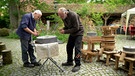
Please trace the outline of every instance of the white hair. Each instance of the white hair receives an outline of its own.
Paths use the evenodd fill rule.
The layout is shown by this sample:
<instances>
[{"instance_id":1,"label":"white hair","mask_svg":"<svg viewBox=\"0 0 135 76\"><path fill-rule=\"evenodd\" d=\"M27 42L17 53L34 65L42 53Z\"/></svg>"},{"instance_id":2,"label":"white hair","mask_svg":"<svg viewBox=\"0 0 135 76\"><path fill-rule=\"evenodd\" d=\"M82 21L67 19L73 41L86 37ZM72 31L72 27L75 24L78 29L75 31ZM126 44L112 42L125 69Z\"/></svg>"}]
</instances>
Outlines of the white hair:
<instances>
[{"instance_id":1,"label":"white hair","mask_svg":"<svg viewBox=\"0 0 135 76\"><path fill-rule=\"evenodd\" d=\"M59 8L58 11L60 11L64 13L68 13L67 9L63 7Z\"/></svg>"},{"instance_id":2,"label":"white hair","mask_svg":"<svg viewBox=\"0 0 135 76\"><path fill-rule=\"evenodd\" d=\"M33 12L41 15L42 15L42 12L40 10L36 10Z\"/></svg>"}]
</instances>

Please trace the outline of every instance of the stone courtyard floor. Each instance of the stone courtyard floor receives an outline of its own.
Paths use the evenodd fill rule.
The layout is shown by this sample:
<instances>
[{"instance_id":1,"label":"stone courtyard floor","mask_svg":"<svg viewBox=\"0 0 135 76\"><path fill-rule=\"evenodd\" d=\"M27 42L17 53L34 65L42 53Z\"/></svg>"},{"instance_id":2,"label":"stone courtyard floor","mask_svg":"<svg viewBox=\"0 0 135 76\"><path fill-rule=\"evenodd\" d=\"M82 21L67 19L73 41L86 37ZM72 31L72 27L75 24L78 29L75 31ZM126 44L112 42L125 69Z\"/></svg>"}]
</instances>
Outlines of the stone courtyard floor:
<instances>
[{"instance_id":1,"label":"stone courtyard floor","mask_svg":"<svg viewBox=\"0 0 135 76\"><path fill-rule=\"evenodd\" d=\"M81 61L82 65L81 64L81 69L77 72L74 73L70 71L73 67L74 66L68 67L61 66L61 63L66 61L66 50L65 52L66 43L62 44L59 44L59 55L54 57L53 58L62 69L64 69L64 72L61 72L59 68L54 65L50 60L47 61L42 69L41 70L39 75L39 73L36 75L36 74L40 67L28 68L22 67L23 64L21 58L21 52L19 39L11 39L0 37L0 42L4 42L7 48L7 49L11 50L12 54L13 63L12 64L0 66L0 76L122 76L127 76L127 72L124 71L119 69L120 70L115 70L114 67L114 65L107 66L106 67L104 62L96 62L96 58L93 58L94 61L90 63L85 62ZM125 46L135 46L135 40L127 40L124 35L117 35L115 38L116 43L115 46L116 46L115 50L122 51L122 47ZM41 62L42 64L45 59L42 59ZM99 48L98 46L95 47ZM36 56L36 53L35 54Z\"/></svg>"}]
</instances>

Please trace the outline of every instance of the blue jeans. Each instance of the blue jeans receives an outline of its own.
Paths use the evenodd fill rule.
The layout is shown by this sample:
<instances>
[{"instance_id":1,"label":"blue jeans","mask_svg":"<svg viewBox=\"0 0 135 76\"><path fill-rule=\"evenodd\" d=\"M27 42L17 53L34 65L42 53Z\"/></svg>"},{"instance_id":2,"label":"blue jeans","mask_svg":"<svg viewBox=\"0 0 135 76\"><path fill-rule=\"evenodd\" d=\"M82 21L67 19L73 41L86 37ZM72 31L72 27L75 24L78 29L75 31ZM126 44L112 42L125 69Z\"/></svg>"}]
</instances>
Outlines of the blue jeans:
<instances>
[{"instance_id":1,"label":"blue jeans","mask_svg":"<svg viewBox=\"0 0 135 76\"><path fill-rule=\"evenodd\" d=\"M20 39L21 45L22 55L22 59L23 63L25 63L29 62L29 57L30 59L31 64L32 63L36 62L36 58L34 54L34 50L32 45L30 44L31 40L28 40Z\"/></svg>"},{"instance_id":2,"label":"blue jeans","mask_svg":"<svg viewBox=\"0 0 135 76\"><path fill-rule=\"evenodd\" d=\"M73 50L75 47L75 54L74 61L75 59L75 64L79 66L81 65L80 60L81 51L82 41L82 35L76 36L72 36L70 35L68 39L67 48L66 46L67 54L67 62L73 62ZM78 58L78 56L79 56L79 57Z\"/></svg>"}]
</instances>

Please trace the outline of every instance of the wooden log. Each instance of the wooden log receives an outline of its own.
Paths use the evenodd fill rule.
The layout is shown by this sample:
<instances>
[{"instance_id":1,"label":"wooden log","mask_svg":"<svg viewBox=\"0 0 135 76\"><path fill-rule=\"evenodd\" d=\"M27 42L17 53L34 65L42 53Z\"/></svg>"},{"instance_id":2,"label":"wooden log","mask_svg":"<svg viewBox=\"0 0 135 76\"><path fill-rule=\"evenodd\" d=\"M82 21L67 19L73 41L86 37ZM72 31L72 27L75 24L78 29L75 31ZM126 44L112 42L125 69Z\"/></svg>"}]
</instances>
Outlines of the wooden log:
<instances>
[{"instance_id":1,"label":"wooden log","mask_svg":"<svg viewBox=\"0 0 135 76\"><path fill-rule=\"evenodd\" d=\"M11 50L3 50L2 53L3 62L4 66L6 64L11 64L12 62L12 57Z\"/></svg>"},{"instance_id":2,"label":"wooden log","mask_svg":"<svg viewBox=\"0 0 135 76\"><path fill-rule=\"evenodd\" d=\"M0 56L2 52L3 49L4 51L6 48L5 44L4 43L0 43Z\"/></svg>"}]
</instances>

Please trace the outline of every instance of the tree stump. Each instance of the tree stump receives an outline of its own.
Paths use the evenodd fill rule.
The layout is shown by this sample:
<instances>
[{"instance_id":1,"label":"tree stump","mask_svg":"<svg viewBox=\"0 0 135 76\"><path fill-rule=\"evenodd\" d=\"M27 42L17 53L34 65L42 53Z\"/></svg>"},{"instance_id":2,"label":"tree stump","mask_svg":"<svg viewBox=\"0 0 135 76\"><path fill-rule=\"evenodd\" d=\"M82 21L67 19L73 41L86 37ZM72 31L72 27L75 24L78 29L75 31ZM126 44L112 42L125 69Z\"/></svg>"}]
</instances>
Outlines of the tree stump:
<instances>
[{"instance_id":1,"label":"tree stump","mask_svg":"<svg viewBox=\"0 0 135 76\"><path fill-rule=\"evenodd\" d=\"M6 64L11 64L12 62L12 57L11 50L3 50L2 52L3 62L4 66Z\"/></svg>"},{"instance_id":2,"label":"tree stump","mask_svg":"<svg viewBox=\"0 0 135 76\"><path fill-rule=\"evenodd\" d=\"M4 43L0 43L0 56L2 54L2 50L5 50L6 48L5 44Z\"/></svg>"}]
</instances>

